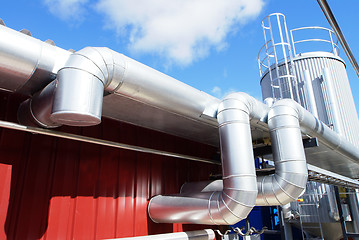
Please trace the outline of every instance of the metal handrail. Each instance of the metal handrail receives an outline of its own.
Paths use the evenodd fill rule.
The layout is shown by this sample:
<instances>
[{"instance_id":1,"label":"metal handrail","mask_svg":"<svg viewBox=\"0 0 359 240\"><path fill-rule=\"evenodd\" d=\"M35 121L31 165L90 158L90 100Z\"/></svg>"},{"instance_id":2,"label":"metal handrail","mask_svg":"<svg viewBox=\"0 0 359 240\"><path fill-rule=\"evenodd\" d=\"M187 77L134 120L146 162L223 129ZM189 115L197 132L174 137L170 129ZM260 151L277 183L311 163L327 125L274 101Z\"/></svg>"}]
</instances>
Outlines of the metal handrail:
<instances>
[{"instance_id":1,"label":"metal handrail","mask_svg":"<svg viewBox=\"0 0 359 240\"><path fill-rule=\"evenodd\" d=\"M290 30L291 38L293 49L294 56L296 56L297 55L296 50L296 44L300 43L309 42L323 42L331 44L332 50L331 52L336 55L339 55L339 51L338 40L336 37L336 41L333 41L333 36L336 36L334 32L330 29L324 27L316 26L312 26L308 27L303 27L297 28ZM301 30L320 30L327 31L329 35L329 38L330 40L319 38L304 39L296 41L294 39L293 32L299 31L303 31Z\"/></svg>"}]
</instances>

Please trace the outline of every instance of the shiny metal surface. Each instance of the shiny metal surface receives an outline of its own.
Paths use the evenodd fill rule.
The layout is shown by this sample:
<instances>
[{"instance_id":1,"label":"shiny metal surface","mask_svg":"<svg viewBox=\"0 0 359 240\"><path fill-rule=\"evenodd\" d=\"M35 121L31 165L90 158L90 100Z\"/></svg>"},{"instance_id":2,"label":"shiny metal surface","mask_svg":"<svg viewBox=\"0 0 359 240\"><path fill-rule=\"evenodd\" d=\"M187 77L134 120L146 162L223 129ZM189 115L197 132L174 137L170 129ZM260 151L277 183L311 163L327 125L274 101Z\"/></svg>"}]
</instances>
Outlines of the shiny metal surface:
<instances>
[{"instance_id":1,"label":"shiny metal surface","mask_svg":"<svg viewBox=\"0 0 359 240\"><path fill-rule=\"evenodd\" d=\"M343 132L343 136L355 146L359 148L359 122L357 112L345 67L344 61L330 53L319 52L321 53L309 53L303 54L299 57L295 58L295 63L297 71L301 71L307 68L310 72L310 79L312 79L313 89L316 96L316 101L318 110L319 120L320 120L329 126L333 124L334 120L329 105L329 101L335 101L338 106L339 114L339 123L336 125L341 124ZM327 90L327 84L323 75L323 69L327 68L330 73L330 79L334 89L335 89L334 99L329 100L328 98L329 94Z\"/></svg>"},{"instance_id":2,"label":"shiny metal surface","mask_svg":"<svg viewBox=\"0 0 359 240\"><path fill-rule=\"evenodd\" d=\"M317 0L318 3L322 10L330 25L336 34L337 37L349 60L353 68L358 76L359 78L359 67L357 62L342 32L337 21L336 20L326 0Z\"/></svg>"},{"instance_id":3,"label":"shiny metal surface","mask_svg":"<svg viewBox=\"0 0 359 240\"><path fill-rule=\"evenodd\" d=\"M300 105L290 105L291 101L281 100L276 102L268 113L268 126L270 130L273 154L273 158L275 166L275 174L257 177L258 193L256 200L256 205L261 206L284 205L297 199L304 192L308 175L305 155L302 141L302 137L299 122L299 117L296 107ZM220 181L216 181L215 184L207 185L204 183L196 187L202 188L201 192L212 188L216 189L221 187ZM190 185L182 187L182 191L186 191Z\"/></svg>"},{"instance_id":4,"label":"shiny metal surface","mask_svg":"<svg viewBox=\"0 0 359 240\"><path fill-rule=\"evenodd\" d=\"M307 102L308 102L310 112L316 117L318 118L318 114L315 97L313 89L312 80L310 77L310 74L308 70L307 69L302 72L304 83L305 88L308 98Z\"/></svg>"},{"instance_id":5,"label":"shiny metal surface","mask_svg":"<svg viewBox=\"0 0 359 240\"><path fill-rule=\"evenodd\" d=\"M359 122L357 112L345 67L343 60L339 57L329 52L311 52L309 53L303 53L294 58L294 62L299 83L305 83L304 75L302 73L307 70L309 71L309 77L312 82L318 114L318 119L330 127L334 121L329 104L329 102L335 101L338 107L339 115L338 113L339 123L342 127L343 131L343 136L352 144L357 147L359 147ZM269 76L267 72L261 80L261 84L263 99L272 95ZM323 69L328 69L334 90L335 88L334 99L329 100L329 94L327 89L327 85L325 77L323 79ZM303 86L299 90L302 100L303 107L310 109L309 97ZM331 171L335 171L335 169L331 169Z\"/></svg>"},{"instance_id":6,"label":"shiny metal surface","mask_svg":"<svg viewBox=\"0 0 359 240\"><path fill-rule=\"evenodd\" d=\"M267 176L261 176L257 178L258 186L258 193L256 204L260 206L271 205L283 205L296 199L304 192L308 174L306 160L306 154L310 160L310 163L321 167L325 169L333 169L332 172L339 172L345 176L358 177L359 149L354 146L342 137L333 131L318 120L310 113L293 100L289 99L283 99L275 103L268 114L268 125L271 130L271 138L273 153L273 159L275 164L276 170L275 174ZM223 188L221 180L212 182L188 183L182 186L182 193L190 193L192 188L199 192L215 191L219 191ZM318 148L309 148L305 154L302 143L302 137L301 130L307 135L319 138L321 146ZM342 181L349 186L356 186L356 181L345 181L345 177L341 177L338 181ZM340 160L342 165L337 165ZM322 149L328 149L324 152ZM312 169L316 169L313 165Z\"/></svg>"},{"instance_id":7,"label":"shiny metal surface","mask_svg":"<svg viewBox=\"0 0 359 240\"><path fill-rule=\"evenodd\" d=\"M56 81L50 82L50 84L40 91L36 93L33 97L28 99L22 103L19 107L18 112L18 119L19 123L23 125L36 127L39 126L46 128L54 128L62 125L55 122L50 119L53 103L54 92L56 87Z\"/></svg>"},{"instance_id":8,"label":"shiny metal surface","mask_svg":"<svg viewBox=\"0 0 359 240\"><path fill-rule=\"evenodd\" d=\"M318 138L320 142L327 147L338 153L343 155L355 162L359 163L359 149L352 144L348 141L342 136L332 130L327 126L314 117L313 115L293 100L289 99L284 99L280 101L286 105L290 106L296 109L298 113L298 117L301 129L303 133L309 135L309 136Z\"/></svg>"},{"instance_id":9,"label":"shiny metal surface","mask_svg":"<svg viewBox=\"0 0 359 240\"><path fill-rule=\"evenodd\" d=\"M337 174L312 165L307 163L307 167L309 172L309 180L324 183L336 186L344 187L349 189L352 188L358 188L359 190L359 181L351 178L346 177L342 175Z\"/></svg>"},{"instance_id":10,"label":"shiny metal surface","mask_svg":"<svg viewBox=\"0 0 359 240\"><path fill-rule=\"evenodd\" d=\"M300 45L305 45L310 46L311 44L315 45L315 43L320 43L321 48L323 48L323 50L334 54L334 55L338 56L340 50L338 44L338 40L339 39L335 38L335 33L330 29L322 27L316 26L310 26L308 27L303 27L292 29L290 31L293 49L293 53L295 57L304 52L300 49L302 49ZM297 33L298 31L302 32L306 31L308 35L310 35L314 33L319 33L321 30L322 34L317 38L304 39L300 39L298 40L296 36L295 38L293 33ZM323 32L327 32L327 37L323 36ZM296 46L298 50L299 49L298 53L297 55ZM315 50L317 51L321 51L321 49L317 49ZM325 47L327 48L324 50L324 46ZM298 49L298 44L300 47ZM329 47L328 49L328 45L330 45Z\"/></svg>"},{"instance_id":11,"label":"shiny metal surface","mask_svg":"<svg viewBox=\"0 0 359 240\"><path fill-rule=\"evenodd\" d=\"M147 128L192 140L208 144L214 146L219 146L218 125L213 123L200 121L204 118L195 119L184 116L155 107L127 97L125 95L113 94L104 96L103 105L103 116ZM261 137L267 133L259 130L255 132L258 138L263 138Z\"/></svg>"},{"instance_id":12,"label":"shiny metal surface","mask_svg":"<svg viewBox=\"0 0 359 240\"><path fill-rule=\"evenodd\" d=\"M64 64L67 60L71 53L65 50L44 42L22 33L8 28L4 26L0 25L0 31L1 35L0 42L0 85L2 89L19 92L23 94L30 95L42 89L55 78L58 71Z\"/></svg>"},{"instance_id":13,"label":"shiny metal surface","mask_svg":"<svg viewBox=\"0 0 359 240\"><path fill-rule=\"evenodd\" d=\"M170 195L166 196L160 195L151 199L148 208L149 215L153 221L162 223L181 222L188 223L230 225L235 223L247 217L254 205L257 195L257 188L250 128L250 118L261 119L266 118L268 107L246 94L242 93L235 93L229 95L219 104L217 117L219 128L222 163L223 187L222 191L202 192L183 192L177 195Z\"/></svg>"},{"instance_id":14,"label":"shiny metal surface","mask_svg":"<svg viewBox=\"0 0 359 240\"><path fill-rule=\"evenodd\" d=\"M216 110L219 100L170 77L123 55L106 48L99 48L87 47L71 55L65 66L59 70L57 79L58 85L56 89L53 110L51 119L56 122L68 125L82 126L99 124L102 111L102 96L105 91L117 95L124 96L147 105L151 106L198 121L208 122L214 125ZM204 113L208 116L203 117Z\"/></svg>"},{"instance_id":15,"label":"shiny metal surface","mask_svg":"<svg viewBox=\"0 0 359 240\"><path fill-rule=\"evenodd\" d=\"M275 173L270 175L257 177L258 187L258 196L256 201L256 205L261 206L284 205L297 199L300 195L304 193L308 175L306 161L299 122L300 117L296 109L292 107L289 101L283 100L279 100L272 106L268 113L268 126L270 130L274 164L275 164Z\"/></svg>"},{"instance_id":16,"label":"shiny metal surface","mask_svg":"<svg viewBox=\"0 0 359 240\"><path fill-rule=\"evenodd\" d=\"M101 123L102 107L102 103L104 91L104 86L110 81L109 76L111 68L107 68L105 60L102 53L107 51L107 49L95 48L88 47L72 54L64 66L59 71L56 79L57 83L51 117L53 121L66 125L75 126L89 126Z\"/></svg>"},{"instance_id":17,"label":"shiny metal surface","mask_svg":"<svg viewBox=\"0 0 359 240\"><path fill-rule=\"evenodd\" d=\"M188 232L182 232L174 233L162 234L143 236L125 238L121 238L111 239L112 240L117 240L115 239L122 240L172 240L192 240L190 239L197 240L213 240L217 237L212 229L205 229L203 230L194 231Z\"/></svg>"},{"instance_id":18,"label":"shiny metal surface","mask_svg":"<svg viewBox=\"0 0 359 240\"><path fill-rule=\"evenodd\" d=\"M272 93L270 97L277 99L288 98L296 99L299 103L300 101L298 93L298 83L295 75L295 71L293 63L293 58L289 35L285 18L285 15L278 13L271 13L262 20L261 25L263 30L265 43L263 47L260 50L257 58L261 78L267 72L269 73L268 77L270 78L271 91ZM281 64L283 68L279 69L279 64Z\"/></svg>"},{"instance_id":19,"label":"shiny metal surface","mask_svg":"<svg viewBox=\"0 0 359 240\"><path fill-rule=\"evenodd\" d=\"M341 135L344 135L344 131L342 126L342 122L340 118L340 110L336 100L337 99L336 92L333 81L331 77L331 74L328 68L323 68L322 72L323 80L325 81L328 98L328 106L330 110L332 118L332 124L334 128L334 131Z\"/></svg>"}]
</instances>

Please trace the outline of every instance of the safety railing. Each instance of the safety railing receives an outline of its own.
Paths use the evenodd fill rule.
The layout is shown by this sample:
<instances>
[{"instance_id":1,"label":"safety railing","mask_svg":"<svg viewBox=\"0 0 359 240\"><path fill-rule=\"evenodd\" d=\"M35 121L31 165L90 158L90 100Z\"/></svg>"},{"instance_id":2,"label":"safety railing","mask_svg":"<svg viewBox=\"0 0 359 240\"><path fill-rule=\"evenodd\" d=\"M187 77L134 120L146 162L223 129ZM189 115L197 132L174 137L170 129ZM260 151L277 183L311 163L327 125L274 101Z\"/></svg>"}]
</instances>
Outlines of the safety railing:
<instances>
[{"instance_id":1,"label":"safety railing","mask_svg":"<svg viewBox=\"0 0 359 240\"><path fill-rule=\"evenodd\" d=\"M321 47L324 51L333 53L335 56L339 55L338 39L336 37L335 33L331 30L327 28L315 26L312 26L308 27L303 27L290 30L290 32L292 44L294 56L297 56L297 49L298 49L297 45L299 44L303 47L305 43L308 46L312 45L315 42L322 43L324 44L320 47L318 49L319 51ZM311 35L318 33L320 31L324 32L324 35L322 37L314 38L307 38L303 37L303 39L298 40L294 40L294 33L298 34L300 32L304 33L304 31L308 32L304 35L306 36ZM305 48L303 52L309 52ZM309 32L311 30L312 34Z\"/></svg>"},{"instance_id":2,"label":"safety railing","mask_svg":"<svg viewBox=\"0 0 359 240\"><path fill-rule=\"evenodd\" d=\"M290 40L286 23L285 16L280 13L274 13L265 17L262 21L262 26L265 42L265 43L261 48L258 54L258 65L261 79L268 72L271 83L272 95L273 99L291 98L299 102L297 83L293 63Z\"/></svg>"}]
</instances>

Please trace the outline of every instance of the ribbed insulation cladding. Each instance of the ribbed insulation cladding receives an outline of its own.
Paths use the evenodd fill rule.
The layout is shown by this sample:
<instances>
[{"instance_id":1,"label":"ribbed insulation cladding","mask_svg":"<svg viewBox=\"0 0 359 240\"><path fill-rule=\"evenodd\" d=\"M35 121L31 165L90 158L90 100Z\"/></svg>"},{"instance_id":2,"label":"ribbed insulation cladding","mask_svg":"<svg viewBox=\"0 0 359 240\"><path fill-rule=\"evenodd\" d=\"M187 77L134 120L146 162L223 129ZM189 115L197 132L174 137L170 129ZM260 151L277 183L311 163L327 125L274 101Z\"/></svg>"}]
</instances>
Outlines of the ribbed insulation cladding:
<instances>
[{"instance_id":1,"label":"ribbed insulation cladding","mask_svg":"<svg viewBox=\"0 0 359 240\"><path fill-rule=\"evenodd\" d=\"M309 72L309 77L311 81L313 89L315 102L318 114L317 118L347 139L352 144L359 147L359 122L348 78L344 61L334 54L326 52L312 52L298 55L293 60L297 80L298 84L299 102L302 106L313 113L310 109L311 104L309 100L308 90L306 89L305 71ZM267 71L263 76L261 80L262 95L264 100L265 98L279 98L279 92L274 91L276 96L273 96L270 77ZM279 72L283 71L283 65L279 64ZM276 74L275 70L272 70L272 76ZM283 91L287 88L282 87Z\"/></svg>"}]
</instances>

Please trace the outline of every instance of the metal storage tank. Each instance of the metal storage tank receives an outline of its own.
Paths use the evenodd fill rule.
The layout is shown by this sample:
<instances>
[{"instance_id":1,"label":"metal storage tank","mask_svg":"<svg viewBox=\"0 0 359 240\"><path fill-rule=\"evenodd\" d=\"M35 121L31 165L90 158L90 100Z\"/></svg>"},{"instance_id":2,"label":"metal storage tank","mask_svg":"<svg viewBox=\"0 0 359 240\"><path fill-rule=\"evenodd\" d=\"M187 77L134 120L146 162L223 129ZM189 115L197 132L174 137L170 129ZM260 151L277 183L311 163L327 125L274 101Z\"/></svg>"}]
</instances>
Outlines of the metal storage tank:
<instances>
[{"instance_id":1,"label":"metal storage tank","mask_svg":"<svg viewBox=\"0 0 359 240\"><path fill-rule=\"evenodd\" d=\"M338 56L339 50L334 32L329 29L321 27L304 27L291 30L289 37L284 15L277 13L268 16L262 22L262 26L266 42L259 53L258 58L261 78L260 82L262 91L263 100L270 98L276 99L287 98L291 98L295 100L311 112L320 120L337 132L342 135L355 146L359 146L359 124L357 112L348 79L345 62ZM306 39L309 35L311 39Z\"/></svg>"},{"instance_id":2,"label":"metal storage tank","mask_svg":"<svg viewBox=\"0 0 359 240\"><path fill-rule=\"evenodd\" d=\"M258 61L261 79L260 81L263 100L270 104L277 100L284 98L292 98L304 107L325 124L344 137L355 146L359 146L359 121L347 75L345 62L339 56L338 42L333 31L322 27L302 27L288 31L284 14L274 13L263 19L262 24L265 42L258 55ZM301 198L301 202L294 202L285 207L295 214L285 219L286 223L296 226L301 230L303 240L312 235L324 239L340 239L342 235L339 223L338 203L335 199L333 186L309 181L305 193ZM347 213L346 227L352 231L357 227L357 221L354 213L352 217ZM358 197L353 193L348 193L348 199L355 199ZM339 203L343 209L348 208L348 204ZM358 205L354 202L351 207Z\"/></svg>"}]
</instances>

